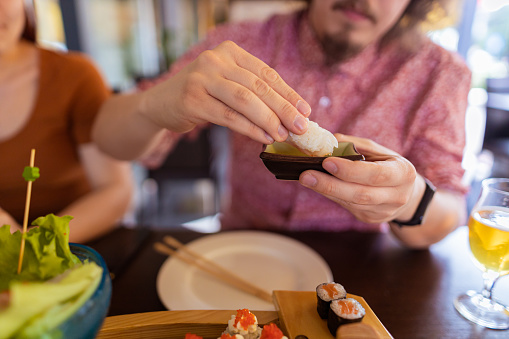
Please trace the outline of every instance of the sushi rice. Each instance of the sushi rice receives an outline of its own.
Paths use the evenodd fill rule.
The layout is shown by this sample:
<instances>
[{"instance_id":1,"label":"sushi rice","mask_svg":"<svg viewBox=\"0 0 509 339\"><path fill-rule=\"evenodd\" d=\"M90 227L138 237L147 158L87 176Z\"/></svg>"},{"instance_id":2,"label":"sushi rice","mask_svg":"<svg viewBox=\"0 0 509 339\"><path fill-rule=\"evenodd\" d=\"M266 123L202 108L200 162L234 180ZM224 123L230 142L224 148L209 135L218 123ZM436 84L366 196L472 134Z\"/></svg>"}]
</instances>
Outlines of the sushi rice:
<instances>
[{"instance_id":1,"label":"sushi rice","mask_svg":"<svg viewBox=\"0 0 509 339\"><path fill-rule=\"evenodd\" d=\"M365 309L362 306L358 301L352 298L345 298L343 299L336 299L331 301L329 313L327 320L327 325L329 330L331 334L335 336L338 328L342 325L362 321L366 313Z\"/></svg>"},{"instance_id":2,"label":"sushi rice","mask_svg":"<svg viewBox=\"0 0 509 339\"><path fill-rule=\"evenodd\" d=\"M241 335L239 334L231 335L227 333L223 333L218 339L246 339Z\"/></svg>"},{"instance_id":3,"label":"sushi rice","mask_svg":"<svg viewBox=\"0 0 509 339\"><path fill-rule=\"evenodd\" d=\"M239 334L245 339L259 339L262 329L258 326L258 322L256 316L247 309L239 309L236 315L232 315L230 320L228 322L228 326L224 333L232 335Z\"/></svg>"},{"instance_id":4,"label":"sushi rice","mask_svg":"<svg viewBox=\"0 0 509 339\"><path fill-rule=\"evenodd\" d=\"M345 289L341 284L333 282L328 283L322 283L316 287L317 299L317 311L319 315L322 319L326 319L328 317L330 305L332 300L337 299L341 299L346 298L347 293Z\"/></svg>"},{"instance_id":5,"label":"sushi rice","mask_svg":"<svg viewBox=\"0 0 509 339\"><path fill-rule=\"evenodd\" d=\"M304 153L311 156L317 156L319 157L331 155L333 152L335 147L338 147L338 142L334 135L329 131L321 127L316 123L308 119L308 129L303 135L298 135L290 132L286 142L296 147Z\"/></svg>"}]
</instances>

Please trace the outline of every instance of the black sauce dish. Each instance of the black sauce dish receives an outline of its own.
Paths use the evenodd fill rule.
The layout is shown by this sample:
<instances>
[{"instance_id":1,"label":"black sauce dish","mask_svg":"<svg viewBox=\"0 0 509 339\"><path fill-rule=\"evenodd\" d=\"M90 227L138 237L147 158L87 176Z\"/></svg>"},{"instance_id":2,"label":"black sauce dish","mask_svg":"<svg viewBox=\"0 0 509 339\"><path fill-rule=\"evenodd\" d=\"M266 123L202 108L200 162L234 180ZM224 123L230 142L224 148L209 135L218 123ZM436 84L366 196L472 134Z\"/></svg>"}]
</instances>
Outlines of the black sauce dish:
<instances>
[{"instance_id":1,"label":"black sauce dish","mask_svg":"<svg viewBox=\"0 0 509 339\"><path fill-rule=\"evenodd\" d=\"M322 162L328 157L315 157L309 156L301 152L296 148L288 144L276 142L270 145L264 145L264 151L260 153L260 157L267 169L275 175L276 179L283 180L298 180L301 173L307 170L315 170L328 173L322 166ZM355 161L364 161L365 157L356 150L354 144L350 142L339 142L338 146L329 157L338 157Z\"/></svg>"}]
</instances>

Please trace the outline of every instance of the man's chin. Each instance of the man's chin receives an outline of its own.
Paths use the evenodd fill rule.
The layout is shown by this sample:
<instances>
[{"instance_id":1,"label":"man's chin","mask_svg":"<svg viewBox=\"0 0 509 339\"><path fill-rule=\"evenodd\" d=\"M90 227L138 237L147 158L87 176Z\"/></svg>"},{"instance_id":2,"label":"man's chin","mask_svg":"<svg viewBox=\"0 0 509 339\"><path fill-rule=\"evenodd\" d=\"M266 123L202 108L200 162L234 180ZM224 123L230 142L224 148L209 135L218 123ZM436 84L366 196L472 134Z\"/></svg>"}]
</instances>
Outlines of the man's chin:
<instances>
[{"instance_id":1,"label":"man's chin","mask_svg":"<svg viewBox=\"0 0 509 339\"><path fill-rule=\"evenodd\" d=\"M353 41L336 39L329 37L324 37L321 41L324 52L326 58L327 64L334 64L342 62L347 60L355 56L361 52L365 47L364 45L352 42Z\"/></svg>"}]
</instances>

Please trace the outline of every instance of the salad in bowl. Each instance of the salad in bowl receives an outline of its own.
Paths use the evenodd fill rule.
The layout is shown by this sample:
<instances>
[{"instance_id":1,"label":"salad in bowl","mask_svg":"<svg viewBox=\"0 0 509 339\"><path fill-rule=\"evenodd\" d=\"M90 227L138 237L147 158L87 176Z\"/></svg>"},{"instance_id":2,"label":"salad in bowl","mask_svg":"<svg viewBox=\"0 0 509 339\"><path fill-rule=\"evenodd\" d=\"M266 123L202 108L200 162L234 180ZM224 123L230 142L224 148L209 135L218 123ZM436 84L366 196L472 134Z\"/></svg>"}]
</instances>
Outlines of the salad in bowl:
<instances>
[{"instance_id":1,"label":"salad in bowl","mask_svg":"<svg viewBox=\"0 0 509 339\"><path fill-rule=\"evenodd\" d=\"M52 214L34 220L32 225L36 226L24 234L18 231L11 235L9 225L0 226L0 338L94 338L107 314L111 297L111 281L107 267L101 256L92 248L77 244L69 244L69 221L73 218L69 216L58 217ZM25 247L21 272L17 273L18 262L22 237L25 237Z\"/></svg>"}]
</instances>

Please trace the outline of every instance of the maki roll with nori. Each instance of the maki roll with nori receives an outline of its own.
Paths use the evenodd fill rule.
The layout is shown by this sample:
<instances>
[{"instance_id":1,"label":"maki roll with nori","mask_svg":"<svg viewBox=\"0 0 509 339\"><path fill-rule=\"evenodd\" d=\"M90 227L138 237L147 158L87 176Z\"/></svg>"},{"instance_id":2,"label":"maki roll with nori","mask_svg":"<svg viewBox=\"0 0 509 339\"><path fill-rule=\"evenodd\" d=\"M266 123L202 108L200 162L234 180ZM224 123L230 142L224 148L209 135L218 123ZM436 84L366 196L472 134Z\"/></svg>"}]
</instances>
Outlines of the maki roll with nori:
<instances>
[{"instance_id":1,"label":"maki roll with nori","mask_svg":"<svg viewBox=\"0 0 509 339\"><path fill-rule=\"evenodd\" d=\"M346 298L346 291L342 285L334 282L325 283L318 285L316 289L317 297L317 309L318 313L322 319L326 319L328 317L329 309L330 304L332 300L337 299L341 299Z\"/></svg>"},{"instance_id":2,"label":"maki roll with nori","mask_svg":"<svg viewBox=\"0 0 509 339\"><path fill-rule=\"evenodd\" d=\"M344 324L352 323L361 321L365 315L365 310L360 303L356 300L352 298L346 298L344 299L336 299L332 301L330 305L329 314L327 320L327 325L329 330L333 336L336 336L337 329Z\"/></svg>"}]
</instances>

